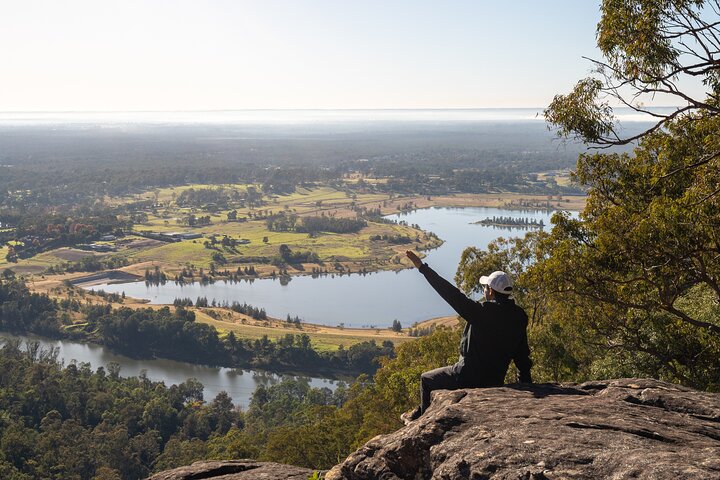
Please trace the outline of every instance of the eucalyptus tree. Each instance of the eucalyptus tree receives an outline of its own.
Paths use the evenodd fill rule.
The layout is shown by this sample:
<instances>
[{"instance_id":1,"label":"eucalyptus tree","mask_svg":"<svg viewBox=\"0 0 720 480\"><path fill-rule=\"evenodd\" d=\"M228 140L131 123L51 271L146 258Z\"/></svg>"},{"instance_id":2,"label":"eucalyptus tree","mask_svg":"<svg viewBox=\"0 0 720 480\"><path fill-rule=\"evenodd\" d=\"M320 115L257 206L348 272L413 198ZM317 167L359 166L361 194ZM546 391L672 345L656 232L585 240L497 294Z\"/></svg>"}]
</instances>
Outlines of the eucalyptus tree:
<instances>
[{"instance_id":1,"label":"eucalyptus tree","mask_svg":"<svg viewBox=\"0 0 720 480\"><path fill-rule=\"evenodd\" d=\"M720 6L717 0L604 0L596 40L604 58L594 61L594 76L580 80L569 94L556 96L544 114L560 136L579 139L596 149L580 156L574 176L587 191L587 205L578 218L557 213L549 234L529 234L524 240L496 242L487 252L465 251L456 280L470 291L479 271L490 267L511 269L518 277L519 301L536 314L531 339L535 340L536 365L543 379L581 379L594 376L649 375L713 390L720 390L720 164ZM625 135L614 115L613 105L620 105L646 115L654 121L645 130ZM681 101L681 107L659 110L643 106L650 95ZM610 147L633 144L633 153L617 153ZM703 86L701 95L688 82L689 78Z\"/></svg>"}]
</instances>

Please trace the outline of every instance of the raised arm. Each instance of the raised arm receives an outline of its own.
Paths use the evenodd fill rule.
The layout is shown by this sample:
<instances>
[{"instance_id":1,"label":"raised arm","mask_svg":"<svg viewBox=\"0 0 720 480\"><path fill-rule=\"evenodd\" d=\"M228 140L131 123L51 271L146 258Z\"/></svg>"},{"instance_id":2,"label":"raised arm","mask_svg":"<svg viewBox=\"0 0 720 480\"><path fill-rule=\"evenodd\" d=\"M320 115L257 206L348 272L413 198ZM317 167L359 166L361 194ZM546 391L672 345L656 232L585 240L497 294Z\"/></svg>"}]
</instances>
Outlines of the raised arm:
<instances>
[{"instance_id":1,"label":"raised arm","mask_svg":"<svg viewBox=\"0 0 720 480\"><path fill-rule=\"evenodd\" d=\"M440 276L426 264L425 265L413 251L407 251L406 254L413 264L425 277L430 284L445 301L461 316L470 323L475 319L480 308L479 304L465 295L462 291Z\"/></svg>"}]
</instances>

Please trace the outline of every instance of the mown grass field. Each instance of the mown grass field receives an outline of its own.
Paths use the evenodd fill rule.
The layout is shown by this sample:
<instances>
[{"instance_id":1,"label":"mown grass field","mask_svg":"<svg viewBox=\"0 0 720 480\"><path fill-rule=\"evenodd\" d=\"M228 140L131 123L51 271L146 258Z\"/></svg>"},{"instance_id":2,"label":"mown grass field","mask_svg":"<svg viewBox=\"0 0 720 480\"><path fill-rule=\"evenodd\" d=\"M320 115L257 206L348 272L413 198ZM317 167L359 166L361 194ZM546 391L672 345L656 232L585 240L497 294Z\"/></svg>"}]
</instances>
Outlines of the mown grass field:
<instances>
[{"instance_id":1,"label":"mown grass field","mask_svg":"<svg viewBox=\"0 0 720 480\"><path fill-rule=\"evenodd\" d=\"M414 238L423 232L405 226L371 223L356 234L322 233L312 238L306 233L268 231L266 220L228 221L229 208L213 211L178 206L175 201L182 192L190 189L223 188L246 192L251 186L259 192L259 185L211 185L194 184L177 187L159 189L130 196L104 198L107 204L119 205L139 200L153 200L155 207L144 211L148 219L134 226L135 230L157 233L190 232L202 234L201 238L174 243L164 243L131 236L115 242L97 242L113 245L118 251L98 254L91 252L65 248L47 252L10 264L6 261L7 247L3 247L4 254L0 257L0 268L11 268L19 273L38 275L44 273L50 266L55 267L69 261L76 261L87 255L124 257L132 264L152 262L171 275L187 266L208 269L213 261L213 255L219 253L228 261L226 265L215 263L217 268L233 270L239 266L254 265L261 274L269 274L273 268L248 261L247 257L276 258L280 244L285 244L295 251L309 251L317 254L323 263L340 261L353 271L363 268L374 270L386 268L390 260L398 254L400 247L382 242L370 242L369 237L373 235L404 235ZM299 217L321 215L356 216L350 207L353 203L371 208L383 208L383 202L389 201L389 196L382 194L359 194L352 199L348 194L330 187L318 187L311 189L299 188L291 195L272 195L263 197L266 204L255 208L234 208L239 218L285 212L293 213ZM250 242L231 248L216 246L213 250L204 246L210 236L223 237ZM210 216L210 225L190 227L178 221L191 214L199 217ZM430 244L427 240L412 247L427 248Z\"/></svg>"},{"instance_id":2,"label":"mown grass field","mask_svg":"<svg viewBox=\"0 0 720 480\"><path fill-rule=\"evenodd\" d=\"M180 187L160 189L153 192L147 192L137 197L157 199L158 206L153 213L147 212L148 220L135 226L135 230L162 233L183 231L203 234L203 238L154 246L132 255L133 262L155 261L171 273L191 264L196 268L209 268L214 252L220 252L230 264L219 268L230 268L234 265L247 265L246 257L264 257L271 258L277 256L279 246L284 244L297 251L309 251L318 255L322 262L353 262L355 268L379 269L398 253L398 247L386 244L379 246L368 239L373 235L405 235L414 238L423 233L406 226L369 223L367 227L355 234L343 234L323 233L315 237L302 233L269 231L265 220L228 221L229 208L214 212L179 206L174 201L182 192L190 189L221 188L247 191L248 185L215 186L195 184ZM290 195L274 195L265 197L266 205L255 208L243 207L234 208L239 218L287 212L299 216L317 215L356 216L350 208L353 203L371 208L383 208L383 202L389 201L389 196L381 194L362 194L352 198L344 192L328 187L319 187L311 189L300 188ZM204 242L211 236L228 237L249 242L233 248L217 247L213 250L204 247ZM211 224L192 227L180 224L179 220L191 214L200 217L209 216ZM427 241L421 241L416 247L425 248L429 245Z\"/></svg>"},{"instance_id":3,"label":"mown grass field","mask_svg":"<svg viewBox=\"0 0 720 480\"><path fill-rule=\"evenodd\" d=\"M405 334L393 332L388 329L343 329L314 325L302 324L299 329L293 325L280 321L271 321L259 325L254 321L249 321L245 324L239 322L236 318L231 321L223 319L215 319L205 313L196 310L196 320L214 326L221 334L226 334L232 331L236 337L246 339L255 340L267 335L272 341L290 334L296 335L306 334L310 337L313 348L319 351L335 351L341 345L345 348L364 341L374 340L378 345L387 340L392 341L395 345L414 340Z\"/></svg>"}]
</instances>

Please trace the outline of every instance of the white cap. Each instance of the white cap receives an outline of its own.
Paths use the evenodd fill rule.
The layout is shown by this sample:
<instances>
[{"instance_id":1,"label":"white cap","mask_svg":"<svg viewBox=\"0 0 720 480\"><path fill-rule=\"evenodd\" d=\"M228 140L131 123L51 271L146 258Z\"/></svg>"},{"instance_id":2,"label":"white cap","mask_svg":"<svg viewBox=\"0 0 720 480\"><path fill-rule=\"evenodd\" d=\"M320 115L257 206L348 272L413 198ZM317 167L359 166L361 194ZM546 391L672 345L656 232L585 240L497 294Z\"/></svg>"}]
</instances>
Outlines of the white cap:
<instances>
[{"instance_id":1,"label":"white cap","mask_svg":"<svg viewBox=\"0 0 720 480\"><path fill-rule=\"evenodd\" d=\"M496 271L487 276L481 276L480 280L480 284L487 285L494 290L500 293L507 294L511 294L513 289L513 282L509 275L502 271Z\"/></svg>"}]
</instances>

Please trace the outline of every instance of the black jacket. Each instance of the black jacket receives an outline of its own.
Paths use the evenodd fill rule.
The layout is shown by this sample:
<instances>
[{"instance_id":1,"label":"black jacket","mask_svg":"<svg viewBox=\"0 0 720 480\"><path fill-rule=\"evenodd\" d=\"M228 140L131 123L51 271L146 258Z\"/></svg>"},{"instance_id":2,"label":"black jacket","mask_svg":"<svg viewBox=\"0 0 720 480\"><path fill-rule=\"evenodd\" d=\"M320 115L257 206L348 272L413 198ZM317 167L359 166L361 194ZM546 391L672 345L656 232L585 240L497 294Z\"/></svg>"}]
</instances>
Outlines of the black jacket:
<instances>
[{"instance_id":1,"label":"black jacket","mask_svg":"<svg viewBox=\"0 0 720 480\"><path fill-rule=\"evenodd\" d=\"M526 332L528 321L527 313L510 298L496 301L477 302L467 297L456 287L441 277L425 263L419 270L431 285L467 323L462 336L460 351L461 358L454 367L464 385L476 387L486 387L503 385L510 361L513 360L519 372L518 381L531 383L530 370L532 365Z\"/></svg>"}]
</instances>

